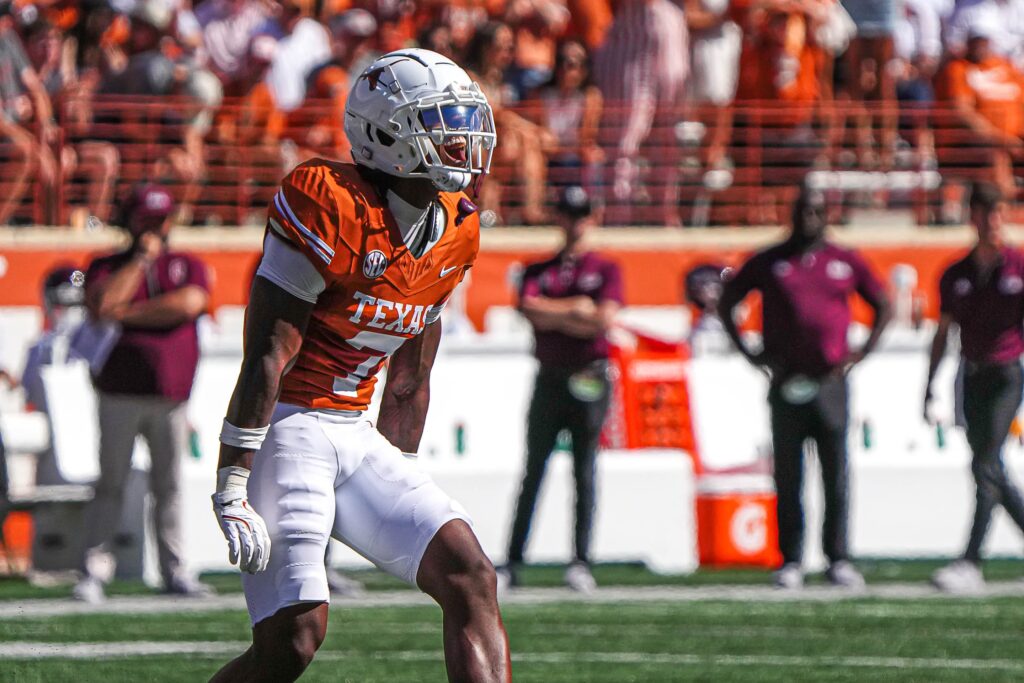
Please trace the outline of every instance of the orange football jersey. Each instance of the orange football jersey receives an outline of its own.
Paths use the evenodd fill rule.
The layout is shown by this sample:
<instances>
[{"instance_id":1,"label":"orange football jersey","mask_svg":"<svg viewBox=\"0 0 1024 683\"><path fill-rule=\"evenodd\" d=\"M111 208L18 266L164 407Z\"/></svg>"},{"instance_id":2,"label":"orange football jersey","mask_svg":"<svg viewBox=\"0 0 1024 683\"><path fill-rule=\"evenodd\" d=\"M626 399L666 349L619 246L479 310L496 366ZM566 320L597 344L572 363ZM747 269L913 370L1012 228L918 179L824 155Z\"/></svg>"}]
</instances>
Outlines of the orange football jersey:
<instances>
[{"instance_id":1,"label":"orange football jersey","mask_svg":"<svg viewBox=\"0 0 1024 683\"><path fill-rule=\"evenodd\" d=\"M428 322L434 319L475 259L479 249L479 218L475 207L463 193L442 193L438 196L446 218L445 231L439 242L417 260L403 241L383 197L353 164L314 159L297 167L284 180L269 209L269 228L286 237L312 261L326 281L326 290L318 297L297 361L283 379L280 401L307 407L365 411L371 400L377 375L388 357L406 341L423 331Z\"/></svg>"}]
</instances>

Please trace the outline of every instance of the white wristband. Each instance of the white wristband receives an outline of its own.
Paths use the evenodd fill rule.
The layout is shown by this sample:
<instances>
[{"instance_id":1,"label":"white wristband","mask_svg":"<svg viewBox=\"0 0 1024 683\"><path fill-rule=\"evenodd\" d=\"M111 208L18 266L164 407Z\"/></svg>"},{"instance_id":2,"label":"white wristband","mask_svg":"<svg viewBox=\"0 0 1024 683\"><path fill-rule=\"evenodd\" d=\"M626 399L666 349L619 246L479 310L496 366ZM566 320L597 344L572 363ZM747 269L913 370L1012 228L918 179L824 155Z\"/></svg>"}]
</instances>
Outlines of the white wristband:
<instances>
[{"instance_id":1,"label":"white wristband","mask_svg":"<svg viewBox=\"0 0 1024 683\"><path fill-rule=\"evenodd\" d=\"M269 425L261 428L242 428L234 426L225 419L222 425L222 430L220 434L220 443L227 445L249 450L259 450L269 430Z\"/></svg>"},{"instance_id":2,"label":"white wristband","mask_svg":"<svg viewBox=\"0 0 1024 683\"><path fill-rule=\"evenodd\" d=\"M222 493L226 491L240 489L244 492L247 488L247 484L251 471L243 467L231 466L219 468L217 474L217 492Z\"/></svg>"}]
</instances>

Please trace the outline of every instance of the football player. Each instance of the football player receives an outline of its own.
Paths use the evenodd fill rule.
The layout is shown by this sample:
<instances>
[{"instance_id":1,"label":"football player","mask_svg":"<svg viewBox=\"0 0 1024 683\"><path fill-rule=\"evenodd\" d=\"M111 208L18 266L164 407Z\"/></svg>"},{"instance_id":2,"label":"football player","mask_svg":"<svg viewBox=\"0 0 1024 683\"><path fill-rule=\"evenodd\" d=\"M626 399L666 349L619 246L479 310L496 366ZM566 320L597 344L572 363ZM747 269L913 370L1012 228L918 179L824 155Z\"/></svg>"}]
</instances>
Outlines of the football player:
<instances>
[{"instance_id":1,"label":"football player","mask_svg":"<svg viewBox=\"0 0 1024 683\"><path fill-rule=\"evenodd\" d=\"M354 81L345 109L345 126L355 164L314 159L297 167L285 178L270 207L263 254L247 310L243 363L222 429L215 512L228 542L230 559L240 565L253 631L253 645L214 676L215 681L294 681L309 664L326 633L329 596L324 563L325 546L332 534L391 574L418 586L442 606L446 668L451 681L510 681L508 643L497 604L495 572L476 539L465 511L404 455L418 449L429 399L429 377L441 335L440 311L477 256L480 220L464 190L488 171L496 139L488 100L463 69L437 53L410 48L381 56ZM365 416L380 369L390 359L377 426Z\"/></svg>"}]
</instances>

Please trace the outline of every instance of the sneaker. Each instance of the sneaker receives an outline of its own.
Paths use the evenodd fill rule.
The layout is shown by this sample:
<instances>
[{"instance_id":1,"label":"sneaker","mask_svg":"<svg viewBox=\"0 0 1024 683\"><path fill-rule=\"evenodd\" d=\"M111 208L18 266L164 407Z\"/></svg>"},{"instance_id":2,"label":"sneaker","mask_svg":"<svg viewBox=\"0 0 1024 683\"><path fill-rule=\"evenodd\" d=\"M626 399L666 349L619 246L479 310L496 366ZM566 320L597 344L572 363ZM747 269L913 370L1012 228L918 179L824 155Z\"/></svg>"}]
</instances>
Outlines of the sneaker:
<instances>
[{"instance_id":1,"label":"sneaker","mask_svg":"<svg viewBox=\"0 0 1024 683\"><path fill-rule=\"evenodd\" d=\"M495 570L497 581L497 589L499 594L520 586L517 567L507 564L499 567Z\"/></svg>"},{"instance_id":2,"label":"sneaker","mask_svg":"<svg viewBox=\"0 0 1024 683\"><path fill-rule=\"evenodd\" d=\"M863 589L866 584L863 576L851 562L844 560L840 560L832 564L827 570L825 575L827 580L831 585L843 588L856 590Z\"/></svg>"},{"instance_id":3,"label":"sneaker","mask_svg":"<svg viewBox=\"0 0 1024 683\"><path fill-rule=\"evenodd\" d=\"M168 595L172 595L193 598L205 598L210 597L216 594L215 589L210 585L202 582L192 577L174 577L165 587L163 592Z\"/></svg>"},{"instance_id":4,"label":"sneaker","mask_svg":"<svg viewBox=\"0 0 1024 683\"><path fill-rule=\"evenodd\" d=\"M801 566L794 562L785 564L773 574L773 583L775 587L787 590L798 590L803 588L804 582L804 575Z\"/></svg>"},{"instance_id":5,"label":"sneaker","mask_svg":"<svg viewBox=\"0 0 1024 683\"><path fill-rule=\"evenodd\" d=\"M964 594L980 592L985 586L985 581L980 567L975 563L962 559L953 562L948 565L937 570L932 576L931 581L934 586L943 592Z\"/></svg>"},{"instance_id":6,"label":"sneaker","mask_svg":"<svg viewBox=\"0 0 1024 683\"><path fill-rule=\"evenodd\" d=\"M591 594L596 590L597 585L587 563L580 561L573 561L567 568L565 574L565 579L567 586L572 590L584 594Z\"/></svg>"},{"instance_id":7,"label":"sneaker","mask_svg":"<svg viewBox=\"0 0 1024 683\"><path fill-rule=\"evenodd\" d=\"M333 595L343 597L359 597L365 594L365 588L361 582L346 575L334 569L328 568L327 573L327 581L330 593Z\"/></svg>"},{"instance_id":8,"label":"sneaker","mask_svg":"<svg viewBox=\"0 0 1024 683\"><path fill-rule=\"evenodd\" d=\"M100 580L94 577L88 576L78 582L73 588L72 595L74 599L91 604L98 604L103 603L106 599L103 584Z\"/></svg>"}]
</instances>

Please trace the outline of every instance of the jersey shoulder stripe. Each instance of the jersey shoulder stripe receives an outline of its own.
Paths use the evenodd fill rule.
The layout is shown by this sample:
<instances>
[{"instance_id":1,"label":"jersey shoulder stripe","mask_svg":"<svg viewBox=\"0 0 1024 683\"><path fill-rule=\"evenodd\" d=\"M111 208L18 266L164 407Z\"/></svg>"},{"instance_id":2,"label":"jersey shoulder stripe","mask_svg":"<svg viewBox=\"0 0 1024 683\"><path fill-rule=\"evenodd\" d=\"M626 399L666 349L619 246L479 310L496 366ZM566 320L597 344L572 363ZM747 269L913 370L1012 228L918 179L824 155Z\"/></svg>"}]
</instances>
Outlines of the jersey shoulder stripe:
<instances>
[{"instance_id":1,"label":"jersey shoulder stripe","mask_svg":"<svg viewBox=\"0 0 1024 683\"><path fill-rule=\"evenodd\" d=\"M298 166L283 179L268 208L268 224L272 230L307 256L328 282L348 273L352 262L347 248L339 251L340 235L345 218L351 214L350 199L338 185L336 164L320 159L314 159Z\"/></svg>"},{"instance_id":2,"label":"jersey shoulder stripe","mask_svg":"<svg viewBox=\"0 0 1024 683\"><path fill-rule=\"evenodd\" d=\"M295 214L288 202L283 190L279 190L274 197L274 204L278 211L289 219L294 227L298 228L308 246L323 260L329 264L334 257L335 251L301 222Z\"/></svg>"}]
</instances>

